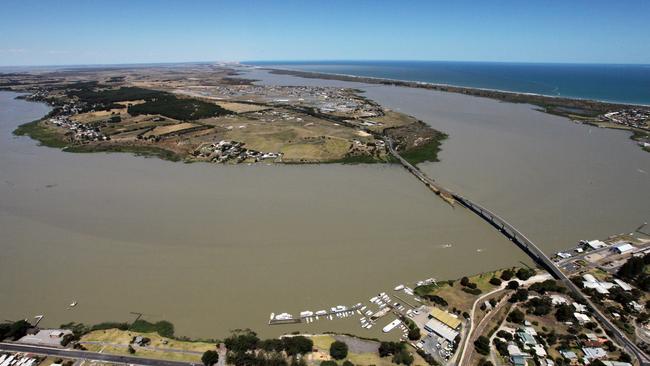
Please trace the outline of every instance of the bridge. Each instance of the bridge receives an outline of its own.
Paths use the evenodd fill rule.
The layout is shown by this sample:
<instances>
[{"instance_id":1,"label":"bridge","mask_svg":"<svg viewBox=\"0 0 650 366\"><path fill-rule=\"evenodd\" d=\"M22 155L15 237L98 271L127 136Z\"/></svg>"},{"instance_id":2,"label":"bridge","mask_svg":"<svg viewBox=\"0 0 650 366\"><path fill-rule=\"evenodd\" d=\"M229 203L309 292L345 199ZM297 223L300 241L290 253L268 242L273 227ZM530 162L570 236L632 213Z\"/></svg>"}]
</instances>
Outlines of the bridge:
<instances>
[{"instance_id":1,"label":"bridge","mask_svg":"<svg viewBox=\"0 0 650 366\"><path fill-rule=\"evenodd\" d=\"M435 182L418 168L399 155L393 146L393 142L388 136L384 136L384 140L391 155L395 157L402 165L435 193L452 205L456 202L473 212L495 228L524 251L529 257L546 270L566 287L579 299L588 305L594 317L612 338L630 354L636 358L641 366L650 366L650 357L632 341L601 312L561 270L541 249L523 234L499 215L459 194L451 192Z\"/></svg>"}]
</instances>

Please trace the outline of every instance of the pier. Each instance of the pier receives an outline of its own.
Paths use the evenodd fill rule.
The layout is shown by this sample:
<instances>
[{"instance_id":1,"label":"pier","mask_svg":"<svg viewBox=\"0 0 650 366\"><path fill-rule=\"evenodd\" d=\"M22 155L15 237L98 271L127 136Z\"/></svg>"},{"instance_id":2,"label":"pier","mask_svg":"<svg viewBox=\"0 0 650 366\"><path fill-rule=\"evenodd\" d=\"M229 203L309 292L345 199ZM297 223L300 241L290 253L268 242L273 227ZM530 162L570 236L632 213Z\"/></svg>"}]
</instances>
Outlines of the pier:
<instances>
[{"instance_id":1,"label":"pier","mask_svg":"<svg viewBox=\"0 0 650 366\"><path fill-rule=\"evenodd\" d=\"M344 310L331 311L320 312L317 314L315 313L311 315L307 316L303 316L293 317L289 319L279 319L271 318L268 323L270 325L276 325L297 324L301 323L305 320L309 318L322 317L326 318L330 316L336 316L340 314L344 314L350 312L355 312L363 306L358 304Z\"/></svg>"}]
</instances>

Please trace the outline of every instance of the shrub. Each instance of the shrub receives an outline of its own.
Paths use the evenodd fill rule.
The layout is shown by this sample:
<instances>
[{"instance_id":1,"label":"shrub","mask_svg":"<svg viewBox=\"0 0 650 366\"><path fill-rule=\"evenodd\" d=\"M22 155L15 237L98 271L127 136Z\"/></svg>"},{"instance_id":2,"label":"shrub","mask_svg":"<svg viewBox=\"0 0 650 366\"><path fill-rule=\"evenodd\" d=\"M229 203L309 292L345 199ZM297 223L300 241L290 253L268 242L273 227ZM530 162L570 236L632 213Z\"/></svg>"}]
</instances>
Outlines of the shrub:
<instances>
[{"instance_id":1,"label":"shrub","mask_svg":"<svg viewBox=\"0 0 650 366\"><path fill-rule=\"evenodd\" d=\"M484 336L480 336L474 341L474 345L476 350L479 354L485 355L489 355L490 349L489 338L488 338Z\"/></svg>"},{"instance_id":2,"label":"shrub","mask_svg":"<svg viewBox=\"0 0 650 366\"><path fill-rule=\"evenodd\" d=\"M507 317L507 321L514 323L523 323L525 316L523 312L522 313L519 309L515 309L509 313Z\"/></svg>"},{"instance_id":3,"label":"shrub","mask_svg":"<svg viewBox=\"0 0 650 366\"><path fill-rule=\"evenodd\" d=\"M492 277L489 282L491 284L495 286L500 286L502 284L502 280L496 277Z\"/></svg>"},{"instance_id":4,"label":"shrub","mask_svg":"<svg viewBox=\"0 0 650 366\"><path fill-rule=\"evenodd\" d=\"M511 280L514 275L513 271L509 269L506 269L501 273L500 278L505 281L507 281Z\"/></svg>"},{"instance_id":5,"label":"shrub","mask_svg":"<svg viewBox=\"0 0 650 366\"><path fill-rule=\"evenodd\" d=\"M468 278L469 277L462 277L460 281L460 284L463 286L467 286L470 282Z\"/></svg>"},{"instance_id":6,"label":"shrub","mask_svg":"<svg viewBox=\"0 0 650 366\"><path fill-rule=\"evenodd\" d=\"M219 355L217 351L213 350L208 350L203 353L203 354L201 358L203 365L207 366L211 366L217 363L219 359Z\"/></svg>"},{"instance_id":7,"label":"shrub","mask_svg":"<svg viewBox=\"0 0 650 366\"><path fill-rule=\"evenodd\" d=\"M516 277L521 280L523 281L527 280L535 274L535 270L528 268L520 268L516 273Z\"/></svg>"},{"instance_id":8,"label":"shrub","mask_svg":"<svg viewBox=\"0 0 650 366\"><path fill-rule=\"evenodd\" d=\"M347 357L348 351L348 347L346 343L339 341L335 341L330 345L330 349L329 352L331 357L337 360L341 360Z\"/></svg>"},{"instance_id":9,"label":"shrub","mask_svg":"<svg viewBox=\"0 0 650 366\"><path fill-rule=\"evenodd\" d=\"M518 282L513 280L513 281L508 282L507 289L514 290L518 289L519 285L519 283Z\"/></svg>"},{"instance_id":10,"label":"shrub","mask_svg":"<svg viewBox=\"0 0 650 366\"><path fill-rule=\"evenodd\" d=\"M503 330L501 330L497 332L497 336L506 340L507 341L511 341L513 338L512 334Z\"/></svg>"},{"instance_id":11,"label":"shrub","mask_svg":"<svg viewBox=\"0 0 650 366\"><path fill-rule=\"evenodd\" d=\"M407 365L407 366L412 364L414 360L413 356L408 352L405 350L401 350L401 351L395 354L392 359L392 362L396 364L402 364Z\"/></svg>"}]
</instances>

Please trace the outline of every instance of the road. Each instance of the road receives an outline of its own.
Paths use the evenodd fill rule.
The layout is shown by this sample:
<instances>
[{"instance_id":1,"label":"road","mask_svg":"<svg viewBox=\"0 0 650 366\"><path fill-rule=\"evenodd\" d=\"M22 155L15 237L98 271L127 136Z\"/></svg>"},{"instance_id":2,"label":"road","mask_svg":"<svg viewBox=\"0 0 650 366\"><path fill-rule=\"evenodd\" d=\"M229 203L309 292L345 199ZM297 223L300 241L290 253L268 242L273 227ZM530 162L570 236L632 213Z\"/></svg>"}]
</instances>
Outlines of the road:
<instances>
[{"instance_id":1,"label":"road","mask_svg":"<svg viewBox=\"0 0 650 366\"><path fill-rule=\"evenodd\" d=\"M512 225L502 218L484 207L460 195L447 190L437 184L432 187L433 180L413 165L400 156L394 148L392 140L385 135L384 140L388 147L391 154L410 172L436 193L449 202L445 195L452 194L452 200L459 203L473 212L493 226L501 233L516 244L537 263L544 268L553 276L593 310L592 314L605 330L612 334L611 338L639 361L640 366L650 366L650 358L600 311L581 291L542 250Z\"/></svg>"},{"instance_id":2,"label":"road","mask_svg":"<svg viewBox=\"0 0 650 366\"><path fill-rule=\"evenodd\" d=\"M37 346L2 342L0 345L0 350L6 351L27 353L76 359L108 362L122 364L129 364L147 366L194 366L194 363L143 358L131 356L112 355L94 352L66 349Z\"/></svg>"}]
</instances>

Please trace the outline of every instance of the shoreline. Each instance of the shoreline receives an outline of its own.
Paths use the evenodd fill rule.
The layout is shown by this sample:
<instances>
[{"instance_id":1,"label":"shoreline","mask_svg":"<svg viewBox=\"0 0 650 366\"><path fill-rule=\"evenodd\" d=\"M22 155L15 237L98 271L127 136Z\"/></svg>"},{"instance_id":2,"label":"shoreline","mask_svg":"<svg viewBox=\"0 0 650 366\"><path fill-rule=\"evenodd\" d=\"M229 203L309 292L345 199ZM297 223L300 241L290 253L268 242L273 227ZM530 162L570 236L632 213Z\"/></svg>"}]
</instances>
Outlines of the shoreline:
<instances>
[{"instance_id":1,"label":"shoreline","mask_svg":"<svg viewBox=\"0 0 650 366\"><path fill-rule=\"evenodd\" d=\"M555 96L546 94L525 92L520 92L502 89L485 88L464 86L452 84L429 82L413 80L387 78L338 73L333 73L313 71L309 71L287 68L262 66L245 64L240 64L246 67L250 67L263 70L275 71L288 72L288 75L301 76L299 77L322 79L329 79L376 84L381 83L399 83L418 84L422 86L408 86L411 87L438 88L456 88L470 91L472 90L484 92L490 92L525 96L549 98L562 100L563 99L585 102L589 102L612 105L613 106L626 106L646 108L650 108L650 104L626 103L611 101L584 98L561 96ZM296 75L297 74L310 74L314 75L313 77ZM333 76L347 79L339 79L328 76ZM358 79L356 80L346 80L348 79Z\"/></svg>"},{"instance_id":2,"label":"shoreline","mask_svg":"<svg viewBox=\"0 0 650 366\"><path fill-rule=\"evenodd\" d=\"M625 124L604 120L603 116L608 113L629 109L636 109L650 114L650 105L615 103L586 99L550 96L532 93L523 93L491 89L463 87L445 84L384 78L359 76L345 74L327 73L280 68L252 66L254 69L267 71L272 74L293 76L311 79L332 80L369 84L423 89L492 99L502 102L518 104L528 104L535 107L534 109L541 112L566 118L573 122L590 125L595 127L626 131L630 132L629 139L635 141L643 151L650 152L650 128L642 128Z\"/></svg>"}]
</instances>

